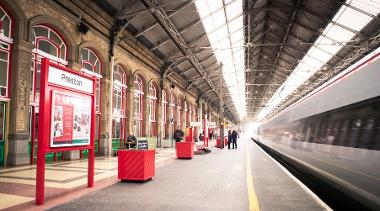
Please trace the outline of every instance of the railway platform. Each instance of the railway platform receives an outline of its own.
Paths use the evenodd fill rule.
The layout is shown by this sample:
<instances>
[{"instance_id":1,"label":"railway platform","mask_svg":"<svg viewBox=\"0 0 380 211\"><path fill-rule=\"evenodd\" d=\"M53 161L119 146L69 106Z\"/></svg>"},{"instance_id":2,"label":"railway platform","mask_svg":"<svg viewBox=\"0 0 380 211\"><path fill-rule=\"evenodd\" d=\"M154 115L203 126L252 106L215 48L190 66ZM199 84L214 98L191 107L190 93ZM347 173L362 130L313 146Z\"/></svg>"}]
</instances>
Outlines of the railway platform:
<instances>
[{"instance_id":1,"label":"railway platform","mask_svg":"<svg viewBox=\"0 0 380 211\"><path fill-rule=\"evenodd\" d=\"M98 172L97 176L102 178L96 182L95 188L87 190L83 192L73 189L71 193L62 195L56 194L47 199L44 206L34 206L32 197L29 202L16 206L7 208L11 210L23 209L38 210L48 209L53 210L113 210L121 208L125 210L330 210L325 204L308 189L292 176L257 145L248 138L241 138L238 143L238 149L220 149L212 147L212 152L204 155L196 155L192 160L181 160L175 159L175 153L165 152L165 157L157 162L156 175L152 180L142 183L119 182L116 177L116 159L97 159L96 163ZM59 165L49 166L53 169L57 168L57 173L62 177L71 171L80 171L81 161L60 164L71 169L60 172ZM107 171L107 176L101 174L100 166ZM0 178L7 178L6 173L1 173ZM47 194L53 194L53 190L47 190Z\"/></svg>"}]
</instances>

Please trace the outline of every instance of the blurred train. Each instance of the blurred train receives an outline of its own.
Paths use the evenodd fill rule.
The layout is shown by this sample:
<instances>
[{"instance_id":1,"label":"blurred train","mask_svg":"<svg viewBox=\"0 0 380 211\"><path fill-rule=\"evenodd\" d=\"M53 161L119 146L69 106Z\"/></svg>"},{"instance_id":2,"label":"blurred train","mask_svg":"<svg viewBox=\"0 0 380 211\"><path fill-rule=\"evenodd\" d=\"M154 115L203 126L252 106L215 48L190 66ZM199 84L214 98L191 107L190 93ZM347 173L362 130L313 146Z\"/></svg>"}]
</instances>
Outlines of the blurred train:
<instances>
[{"instance_id":1,"label":"blurred train","mask_svg":"<svg viewBox=\"0 0 380 211\"><path fill-rule=\"evenodd\" d=\"M286 110L261 125L258 132L259 144L282 157L295 165L301 166L302 171L307 171L311 175L317 177L326 184L371 210L380 210L380 73L380 51L378 50L363 59L299 101Z\"/></svg>"}]
</instances>

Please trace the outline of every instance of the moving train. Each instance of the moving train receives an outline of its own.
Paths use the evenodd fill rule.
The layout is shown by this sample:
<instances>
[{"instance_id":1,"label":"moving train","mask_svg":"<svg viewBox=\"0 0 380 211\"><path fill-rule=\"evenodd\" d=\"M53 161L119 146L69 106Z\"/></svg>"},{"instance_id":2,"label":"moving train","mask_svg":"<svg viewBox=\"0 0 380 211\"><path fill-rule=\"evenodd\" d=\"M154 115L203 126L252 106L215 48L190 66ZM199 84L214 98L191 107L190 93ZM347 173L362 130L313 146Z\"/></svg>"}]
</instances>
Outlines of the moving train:
<instances>
[{"instance_id":1,"label":"moving train","mask_svg":"<svg viewBox=\"0 0 380 211\"><path fill-rule=\"evenodd\" d=\"M257 138L259 145L276 154L314 177L360 204L369 209L380 210L380 53L378 49L332 79L328 82L299 101L278 115L264 123L259 128Z\"/></svg>"}]
</instances>

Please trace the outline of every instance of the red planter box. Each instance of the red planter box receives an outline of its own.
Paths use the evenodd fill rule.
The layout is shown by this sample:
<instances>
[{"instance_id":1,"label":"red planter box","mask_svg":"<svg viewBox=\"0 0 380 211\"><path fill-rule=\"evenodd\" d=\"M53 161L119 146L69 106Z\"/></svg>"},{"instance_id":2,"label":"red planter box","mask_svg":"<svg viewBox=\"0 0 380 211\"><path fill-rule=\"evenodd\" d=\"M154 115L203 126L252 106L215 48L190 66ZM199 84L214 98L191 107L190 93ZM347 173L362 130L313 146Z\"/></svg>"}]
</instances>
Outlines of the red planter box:
<instances>
[{"instance_id":1,"label":"red planter box","mask_svg":"<svg viewBox=\"0 0 380 211\"><path fill-rule=\"evenodd\" d=\"M151 178L155 175L155 150L118 150L118 179L125 180L143 181L147 180Z\"/></svg>"},{"instance_id":2,"label":"red planter box","mask_svg":"<svg viewBox=\"0 0 380 211\"><path fill-rule=\"evenodd\" d=\"M215 147L220 148L221 148L221 144L219 136L216 141L216 143ZM224 137L224 145L225 147L228 143L226 142L228 142L226 137Z\"/></svg>"},{"instance_id":3,"label":"red planter box","mask_svg":"<svg viewBox=\"0 0 380 211\"><path fill-rule=\"evenodd\" d=\"M177 158L193 158L194 156L194 142L177 142L176 145L176 150Z\"/></svg>"}]
</instances>

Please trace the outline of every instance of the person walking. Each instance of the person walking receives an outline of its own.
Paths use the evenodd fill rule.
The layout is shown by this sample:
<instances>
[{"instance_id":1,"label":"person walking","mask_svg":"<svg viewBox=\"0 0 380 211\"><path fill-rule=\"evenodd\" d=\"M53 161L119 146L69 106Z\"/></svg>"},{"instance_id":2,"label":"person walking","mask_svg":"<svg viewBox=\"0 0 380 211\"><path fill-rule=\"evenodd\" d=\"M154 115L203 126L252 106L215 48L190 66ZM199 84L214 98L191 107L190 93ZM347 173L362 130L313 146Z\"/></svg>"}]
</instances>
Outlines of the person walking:
<instances>
[{"instance_id":1,"label":"person walking","mask_svg":"<svg viewBox=\"0 0 380 211\"><path fill-rule=\"evenodd\" d=\"M232 134L230 129L228 132L228 149L230 149L230 146L232 142Z\"/></svg>"},{"instance_id":2,"label":"person walking","mask_svg":"<svg viewBox=\"0 0 380 211\"><path fill-rule=\"evenodd\" d=\"M231 137L232 135L232 140L233 146L232 147L233 149L237 149L237 139L238 135L236 131L237 130L233 130L232 134Z\"/></svg>"}]
</instances>

